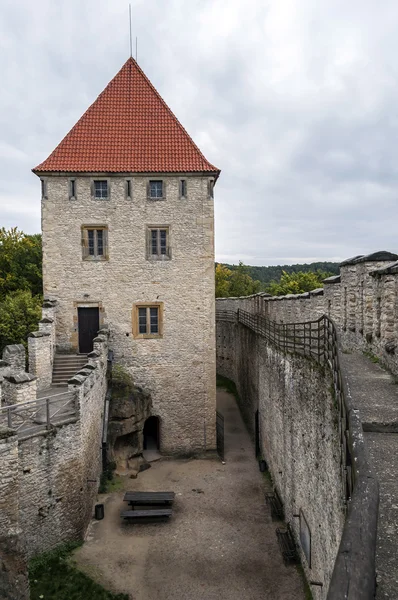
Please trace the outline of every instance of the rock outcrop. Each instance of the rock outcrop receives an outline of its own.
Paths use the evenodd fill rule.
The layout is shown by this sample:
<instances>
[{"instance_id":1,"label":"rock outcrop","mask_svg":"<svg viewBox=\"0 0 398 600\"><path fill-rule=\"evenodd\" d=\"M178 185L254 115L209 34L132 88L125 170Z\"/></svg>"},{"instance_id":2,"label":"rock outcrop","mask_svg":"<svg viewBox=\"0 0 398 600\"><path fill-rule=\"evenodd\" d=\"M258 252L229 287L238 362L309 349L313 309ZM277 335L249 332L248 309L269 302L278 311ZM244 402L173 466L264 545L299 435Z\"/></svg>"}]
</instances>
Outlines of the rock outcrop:
<instances>
[{"instance_id":1,"label":"rock outcrop","mask_svg":"<svg viewBox=\"0 0 398 600\"><path fill-rule=\"evenodd\" d=\"M150 394L137 387L131 387L124 386L120 387L112 388L109 412L108 433L108 461L116 463L118 469L124 469L129 467L128 460L141 454L143 450L143 433L145 421L152 415L152 400Z\"/></svg>"}]
</instances>

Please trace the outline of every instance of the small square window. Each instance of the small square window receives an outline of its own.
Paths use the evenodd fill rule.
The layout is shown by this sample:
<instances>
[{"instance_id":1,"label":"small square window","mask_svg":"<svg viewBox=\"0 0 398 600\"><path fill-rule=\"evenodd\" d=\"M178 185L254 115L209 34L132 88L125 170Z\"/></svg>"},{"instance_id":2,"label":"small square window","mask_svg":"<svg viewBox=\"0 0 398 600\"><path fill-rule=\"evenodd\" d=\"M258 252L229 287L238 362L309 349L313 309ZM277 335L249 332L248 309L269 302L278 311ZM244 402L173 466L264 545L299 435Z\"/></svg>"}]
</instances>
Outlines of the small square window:
<instances>
[{"instance_id":1,"label":"small square window","mask_svg":"<svg viewBox=\"0 0 398 600\"><path fill-rule=\"evenodd\" d=\"M82 236L83 260L107 260L107 227L94 227L84 226L82 229Z\"/></svg>"},{"instance_id":2,"label":"small square window","mask_svg":"<svg viewBox=\"0 0 398 600\"><path fill-rule=\"evenodd\" d=\"M151 180L149 183L149 197L152 199L161 199L164 197L163 194L163 181L159 180Z\"/></svg>"},{"instance_id":3,"label":"small square window","mask_svg":"<svg viewBox=\"0 0 398 600\"><path fill-rule=\"evenodd\" d=\"M108 181L106 180L95 180L94 183L94 197L97 199L108 199Z\"/></svg>"},{"instance_id":4,"label":"small square window","mask_svg":"<svg viewBox=\"0 0 398 600\"><path fill-rule=\"evenodd\" d=\"M171 253L169 245L169 227L148 227L147 240L147 258L151 260L153 259L158 260L162 260L166 259L171 258Z\"/></svg>"},{"instance_id":5,"label":"small square window","mask_svg":"<svg viewBox=\"0 0 398 600\"><path fill-rule=\"evenodd\" d=\"M183 179L181 180L180 181L180 198L184 198L184 200L187 196L187 180Z\"/></svg>"},{"instance_id":6,"label":"small square window","mask_svg":"<svg viewBox=\"0 0 398 600\"><path fill-rule=\"evenodd\" d=\"M137 338L157 338L162 337L163 302L149 304L139 303L133 306L133 335Z\"/></svg>"}]
</instances>

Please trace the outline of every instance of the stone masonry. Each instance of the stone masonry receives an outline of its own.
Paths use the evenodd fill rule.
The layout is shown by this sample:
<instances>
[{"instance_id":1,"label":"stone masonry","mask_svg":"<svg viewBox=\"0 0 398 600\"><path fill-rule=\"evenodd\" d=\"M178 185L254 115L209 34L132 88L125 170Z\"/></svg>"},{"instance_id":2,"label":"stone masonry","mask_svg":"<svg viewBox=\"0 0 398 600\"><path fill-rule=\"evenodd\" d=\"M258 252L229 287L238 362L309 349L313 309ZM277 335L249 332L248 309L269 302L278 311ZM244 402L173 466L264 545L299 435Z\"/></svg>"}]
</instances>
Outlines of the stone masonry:
<instances>
[{"instance_id":1,"label":"stone masonry","mask_svg":"<svg viewBox=\"0 0 398 600\"><path fill-rule=\"evenodd\" d=\"M159 417L161 450L167 453L201 451L215 448L215 359L213 199L209 193L209 177L187 176L187 195L185 199L179 197L179 177L162 175L166 188L166 200L159 201L147 200L147 177L134 177L131 182L132 198L126 198L126 179L118 176L110 177L110 200L93 200L90 191L90 177L76 177L76 200L68 200L68 177L48 177L46 181L47 196L42 203L43 225L44 294L57 300L56 344L61 351L78 351L77 310L79 306L100 306L100 321L109 324L111 334L110 343L116 361L129 369L136 384L148 390L153 399L153 414ZM163 336L157 339L138 339L133 336L132 310L136 302L160 302L163 306ZM108 261L86 261L82 259L81 226L90 224L106 225L108 229ZM147 260L146 230L149 225L169 226L170 260Z\"/></svg>"}]
</instances>

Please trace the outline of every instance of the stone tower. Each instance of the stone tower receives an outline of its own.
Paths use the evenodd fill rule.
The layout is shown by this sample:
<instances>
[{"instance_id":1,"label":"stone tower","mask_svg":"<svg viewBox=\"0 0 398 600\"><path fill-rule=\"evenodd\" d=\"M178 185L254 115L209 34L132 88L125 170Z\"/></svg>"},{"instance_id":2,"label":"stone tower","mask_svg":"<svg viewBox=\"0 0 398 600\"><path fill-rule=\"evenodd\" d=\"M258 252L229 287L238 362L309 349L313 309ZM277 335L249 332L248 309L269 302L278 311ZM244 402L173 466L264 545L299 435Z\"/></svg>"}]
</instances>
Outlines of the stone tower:
<instances>
[{"instance_id":1,"label":"stone tower","mask_svg":"<svg viewBox=\"0 0 398 600\"><path fill-rule=\"evenodd\" d=\"M213 187L221 171L208 162L134 60L130 57L119 72L47 159L32 171L41 178L44 295L58 301L56 343L58 352L89 353L99 327L109 325L115 362L123 365L130 371L136 384L150 390L153 401L153 413L159 420L161 450L168 453L188 453L215 448L215 369L214 230Z\"/></svg>"}]
</instances>

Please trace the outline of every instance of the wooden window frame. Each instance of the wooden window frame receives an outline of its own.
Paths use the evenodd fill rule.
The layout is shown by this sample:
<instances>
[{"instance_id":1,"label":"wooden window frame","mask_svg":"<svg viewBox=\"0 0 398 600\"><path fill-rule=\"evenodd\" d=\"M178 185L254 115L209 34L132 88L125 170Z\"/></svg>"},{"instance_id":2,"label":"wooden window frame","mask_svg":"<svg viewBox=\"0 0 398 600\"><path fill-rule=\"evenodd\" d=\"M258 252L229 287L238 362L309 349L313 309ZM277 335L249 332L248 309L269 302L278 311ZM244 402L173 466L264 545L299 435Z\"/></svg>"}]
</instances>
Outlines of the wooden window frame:
<instances>
[{"instance_id":1,"label":"wooden window frame","mask_svg":"<svg viewBox=\"0 0 398 600\"><path fill-rule=\"evenodd\" d=\"M109 260L108 247L108 226L104 225L82 225L81 228L82 257L82 260L87 261L98 261L100 262ZM92 231L103 230L103 254L101 255L94 254L93 256L88 253L88 231ZM94 241L95 247L97 246L97 240ZM96 233L94 238L97 238Z\"/></svg>"},{"instance_id":2,"label":"wooden window frame","mask_svg":"<svg viewBox=\"0 0 398 600\"><path fill-rule=\"evenodd\" d=\"M148 225L146 229L146 256L147 260L152 261L164 261L171 260L170 230L170 225ZM159 232L162 230L166 230L166 254L152 254L152 250L151 246L152 242L152 232L154 230ZM157 243L158 247L157 249L159 252L160 246L160 235L158 232L158 238Z\"/></svg>"},{"instance_id":3,"label":"wooden window frame","mask_svg":"<svg viewBox=\"0 0 398 600\"><path fill-rule=\"evenodd\" d=\"M96 201L101 202L106 202L110 200L111 198L111 189L110 180L109 178L101 177L91 178L90 189L91 187L91 198ZM99 198L95 196L95 182L100 182L98 181L103 181L107 182L107 197L105 198Z\"/></svg>"},{"instance_id":4,"label":"wooden window frame","mask_svg":"<svg viewBox=\"0 0 398 600\"><path fill-rule=\"evenodd\" d=\"M133 304L132 313L132 333L134 338L139 339L159 339L163 337L163 326L164 302L137 302ZM139 308L147 308L147 331L148 329L148 323L150 325L150 319L148 319L149 311L150 308L158 308L158 334L145 333L145 334L139 332Z\"/></svg>"},{"instance_id":5,"label":"wooden window frame","mask_svg":"<svg viewBox=\"0 0 398 600\"><path fill-rule=\"evenodd\" d=\"M149 178L147 182L147 199L153 202L165 200L166 198L166 182L164 179L158 178ZM162 197L152 197L150 193L151 189L151 183L153 182L161 182L162 184Z\"/></svg>"}]
</instances>

